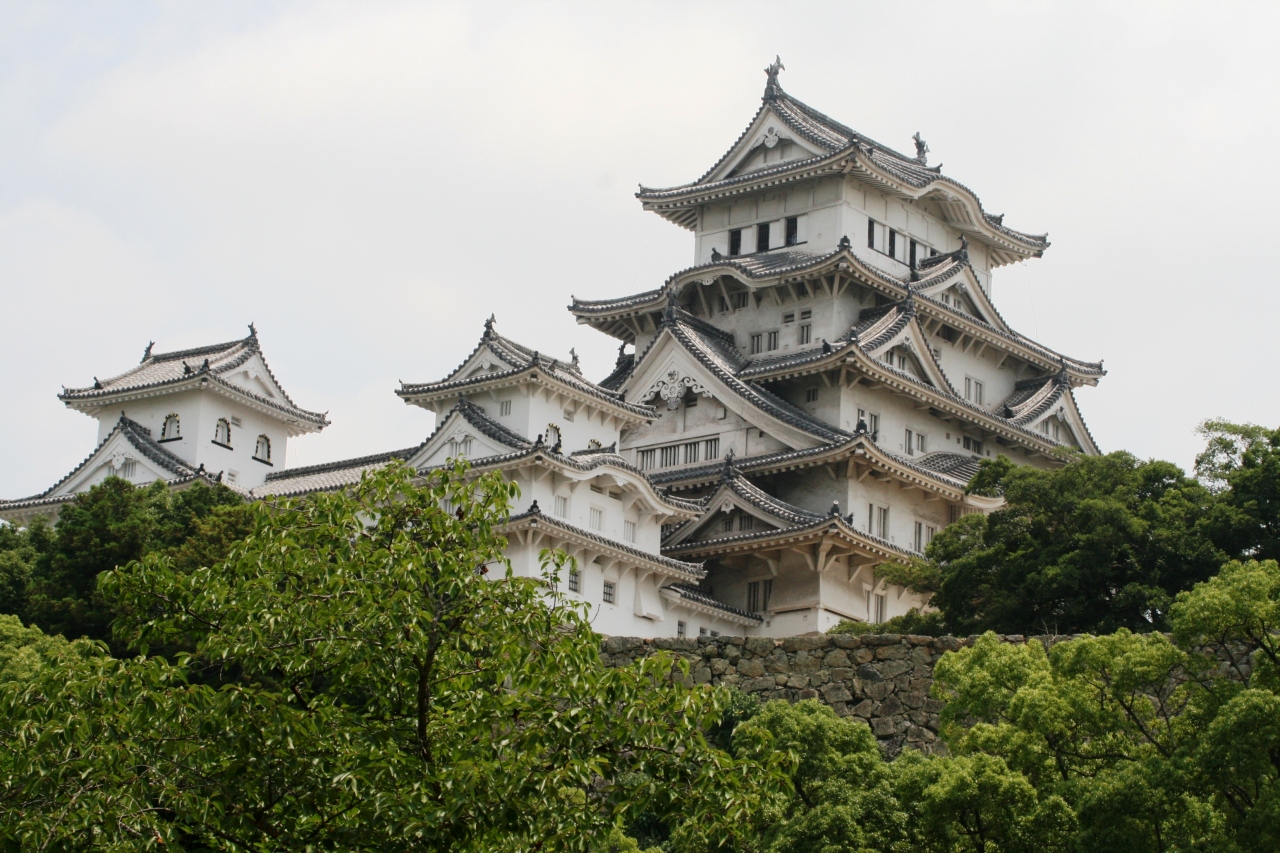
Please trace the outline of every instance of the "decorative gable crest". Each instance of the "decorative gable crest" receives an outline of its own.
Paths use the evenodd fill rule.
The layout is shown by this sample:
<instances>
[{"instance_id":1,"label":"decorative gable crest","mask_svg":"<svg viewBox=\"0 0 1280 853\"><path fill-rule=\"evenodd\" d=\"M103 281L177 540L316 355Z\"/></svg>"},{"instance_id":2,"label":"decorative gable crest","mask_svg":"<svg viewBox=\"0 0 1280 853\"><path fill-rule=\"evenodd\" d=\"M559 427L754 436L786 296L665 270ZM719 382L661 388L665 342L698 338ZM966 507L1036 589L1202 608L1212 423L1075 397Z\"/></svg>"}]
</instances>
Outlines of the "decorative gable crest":
<instances>
[{"instance_id":1,"label":"decorative gable crest","mask_svg":"<svg viewBox=\"0 0 1280 853\"><path fill-rule=\"evenodd\" d=\"M667 410L675 410L679 407L680 402L688 391L708 397L713 396L696 378L687 375L682 376L677 369L670 369L666 375L653 383L642 399L647 400L652 398L656 394L666 401Z\"/></svg>"}]
</instances>

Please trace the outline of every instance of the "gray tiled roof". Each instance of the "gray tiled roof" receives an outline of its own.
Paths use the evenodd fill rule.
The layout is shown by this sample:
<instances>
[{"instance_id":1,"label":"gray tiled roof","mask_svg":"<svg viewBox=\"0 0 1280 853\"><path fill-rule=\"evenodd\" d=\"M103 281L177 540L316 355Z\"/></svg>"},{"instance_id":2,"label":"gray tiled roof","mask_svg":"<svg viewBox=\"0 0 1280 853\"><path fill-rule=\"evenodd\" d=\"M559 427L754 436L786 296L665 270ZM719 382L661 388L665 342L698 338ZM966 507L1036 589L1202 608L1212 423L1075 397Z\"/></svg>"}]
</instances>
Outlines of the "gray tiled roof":
<instances>
[{"instance_id":1,"label":"gray tiled roof","mask_svg":"<svg viewBox=\"0 0 1280 853\"><path fill-rule=\"evenodd\" d=\"M688 601L708 607L723 611L734 616L759 622L763 621L761 616L723 603L698 588L684 584L677 583L666 586L662 590L670 590L676 593L682 598Z\"/></svg>"},{"instance_id":2,"label":"gray tiled roof","mask_svg":"<svg viewBox=\"0 0 1280 853\"><path fill-rule=\"evenodd\" d=\"M252 492L257 497L299 495L348 487L357 483L365 472L385 466L393 459L409 460L429 444L446 426L455 413L484 435L511 449L508 453L469 459L470 464L475 468L507 466L538 455L585 473L606 465L625 470L653 486L652 482L647 475L616 452L614 448L592 448L565 455L539 441L530 441L488 417L480 407L462 397L445 416L441 417L432 433L417 447L302 468L272 472L265 483ZM703 506L700 502L672 496L654 486L657 495L672 507L687 512L699 512Z\"/></svg>"},{"instance_id":3,"label":"gray tiled roof","mask_svg":"<svg viewBox=\"0 0 1280 853\"><path fill-rule=\"evenodd\" d=\"M493 328L493 318L489 319L479 343L459 366L445 380L423 383L403 383L396 393L403 398L449 391L464 392L473 387L508 378L540 372L574 389L642 418L652 417L655 413L652 408L627 402L620 393L611 388L599 385L584 378L575 359L567 361L546 356L499 334ZM482 349L487 349L509 368L464 378L452 378Z\"/></svg>"},{"instance_id":4,"label":"gray tiled roof","mask_svg":"<svg viewBox=\"0 0 1280 853\"><path fill-rule=\"evenodd\" d=\"M702 563L687 562L642 550L626 543L616 541L568 523L558 518L544 514L536 501L526 512L510 517L506 523L510 525L526 520L537 519L538 523L555 527L585 539L602 544L639 559L679 572L687 577L700 578L706 574Z\"/></svg>"},{"instance_id":5,"label":"gray tiled roof","mask_svg":"<svg viewBox=\"0 0 1280 853\"><path fill-rule=\"evenodd\" d=\"M941 174L941 166L929 167L840 123L784 92L779 85L775 93L767 96L744 130L720 159L694 183L661 189L642 186L636 197L654 201L676 198L689 192L726 188L739 184L814 167L825 161L859 152L878 169L911 188L924 189L935 183L954 187L970 196L982 206L973 190ZM723 166L764 110L771 109L792 132L820 151L819 155L799 160L789 161L712 181L711 176ZM984 223L993 230L1032 249L1048 248L1047 235L1033 235L1005 227L1002 216L994 216L982 211Z\"/></svg>"},{"instance_id":6,"label":"gray tiled roof","mask_svg":"<svg viewBox=\"0 0 1280 853\"><path fill-rule=\"evenodd\" d=\"M318 427L328 426L326 415L299 409L279 384L262 354L256 333L251 327L250 336L240 340L166 353L152 353L149 345L140 364L126 372L83 388L66 388L58 397L65 402L89 402L108 399L118 394L181 385L203 377L269 407ZM225 378L251 359L255 354L259 356L272 381L281 391L283 402L263 396Z\"/></svg>"},{"instance_id":7,"label":"gray tiled roof","mask_svg":"<svg viewBox=\"0 0 1280 853\"><path fill-rule=\"evenodd\" d=\"M1021 380L1016 383L1013 392L1001 404L999 409L1003 416L1017 424L1025 424L1033 421L1050 408L1063 394L1070 387L1064 371L1059 374Z\"/></svg>"},{"instance_id":8,"label":"gray tiled roof","mask_svg":"<svg viewBox=\"0 0 1280 853\"><path fill-rule=\"evenodd\" d=\"M172 484L185 482L198 476L212 480L220 480L221 472L215 476L205 472L202 466L197 468L190 465L151 438L150 430L122 414L113 428L91 453L51 487L38 495L9 501L0 501L0 509L21 509L41 505L58 503L71 499L74 495L53 495L61 486L84 469L107 443L118 435L122 435L135 450L171 477L166 480Z\"/></svg>"},{"instance_id":9,"label":"gray tiled roof","mask_svg":"<svg viewBox=\"0 0 1280 853\"><path fill-rule=\"evenodd\" d=\"M678 342L732 391L772 416L798 429L828 441L838 440L850 435L831 426L778 397L758 384L741 380L738 375L745 361L740 354L726 345L722 332L711 333L712 327L680 309L672 307L662 322Z\"/></svg>"}]
</instances>

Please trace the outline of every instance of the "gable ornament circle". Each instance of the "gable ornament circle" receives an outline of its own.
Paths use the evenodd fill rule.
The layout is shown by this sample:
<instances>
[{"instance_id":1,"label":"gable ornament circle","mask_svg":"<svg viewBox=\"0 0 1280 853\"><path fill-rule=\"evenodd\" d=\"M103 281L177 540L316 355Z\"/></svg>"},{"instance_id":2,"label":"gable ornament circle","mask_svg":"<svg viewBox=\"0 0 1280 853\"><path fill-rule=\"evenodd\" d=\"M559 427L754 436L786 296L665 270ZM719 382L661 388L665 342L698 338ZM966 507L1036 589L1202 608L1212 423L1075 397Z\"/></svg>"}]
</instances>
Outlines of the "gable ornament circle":
<instances>
[{"instance_id":1,"label":"gable ornament circle","mask_svg":"<svg viewBox=\"0 0 1280 853\"><path fill-rule=\"evenodd\" d=\"M660 396L665 401L667 410L676 410L688 390L708 397L712 396L694 377L681 375L677 369L670 369L664 377L657 380L650 386L643 399L647 400L656 395Z\"/></svg>"}]
</instances>

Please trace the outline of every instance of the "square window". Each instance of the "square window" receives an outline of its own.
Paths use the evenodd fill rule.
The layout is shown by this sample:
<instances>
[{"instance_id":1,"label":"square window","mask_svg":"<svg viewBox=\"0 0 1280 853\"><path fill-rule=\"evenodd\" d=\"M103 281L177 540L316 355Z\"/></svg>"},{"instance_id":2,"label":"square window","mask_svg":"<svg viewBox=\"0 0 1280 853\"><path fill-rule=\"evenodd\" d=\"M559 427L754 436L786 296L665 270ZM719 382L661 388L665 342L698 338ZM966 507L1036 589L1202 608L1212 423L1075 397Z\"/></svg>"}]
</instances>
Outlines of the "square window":
<instances>
[{"instance_id":1,"label":"square window","mask_svg":"<svg viewBox=\"0 0 1280 853\"><path fill-rule=\"evenodd\" d=\"M708 630L704 627L699 627L699 637L708 637Z\"/></svg>"},{"instance_id":2,"label":"square window","mask_svg":"<svg viewBox=\"0 0 1280 853\"><path fill-rule=\"evenodd\" d=\"M680 454L680 445L671 446L660 448L660 467L663 468L671 467L679 464Z\"/></svg>"},{"instance_id":3,"label":"square window","mask_svg":"<svg viewBox=\"0 0 1280 853\"><path fill-rule=\"evenodd\" d=\"M747 291L743 291L732 294L732 301L734 309L744 309L748 306L749 294Z\"/></svg>"},{"instance_id":4,"label":"square window","mask_svg":"<svg viewBox=\"0 0 1280 853\"><path fill-rule=\"evenodd\" d=\"M648 449L638 451L638 467L642 470L652 470L656 465L656 449Z\"/></svg>"},{"instance_id":5,"label":"square window","mask_svg":"<svg viewBox=\"0 0 1280 853\"><path fill-rule=\"evenodd\" d=\"M816 387L806 388L805 395L805 401L810 403L818 401L819 395L819 389Z\"/></svg>"},{"instance_id":6,"label":"square window","mask_svg":"<svg viewBox=\"0 0 1280 853\"><path fill-rule=\"evenodd\" d=\"M500 410L499 412L500 416L508 416L511 414L512 406L512 402L509 400L500 401Z\"/></svg>"},{"instance_id":7,"label":"square window","mask_svg":"<svg viewBox=\"0 0 1280 853\"><path fill-rule=\"evenodd\" d=\"M700 442L692 442L684 445L684 464L693 464L699 461Z\"/></svg>"},{"instance_id":8,"label":"square window","mask_svg":"<svg viewBox=\"0 0 1280 853\"><path fill-rule=\"evenodd\" d=\"M754 529L755 516L745 515L746 514L739 516L738 523L738 527L739 531L749 531Z\"/></svg>"},{"instance_id":9,"label":"square window","mask_svg":"<svg viewBox=\"0 0 1280 853\"><path fill-rule=\"evenodd\" d=\"M704 458L709 461L720 458L719 447L719 437L704 440Z\"/></svg>"},{"instance_id":10,"label":"square window","mask_svg":"<svg viewBox=\"0 0 1280 853\"><path fill-rule=\"evenodd\" d=\"M603 590L602 597L604 603L612 604L615 602L616 592L616 586L614 582L608 581L603 582Z\"/></svg>"}]
</instances>

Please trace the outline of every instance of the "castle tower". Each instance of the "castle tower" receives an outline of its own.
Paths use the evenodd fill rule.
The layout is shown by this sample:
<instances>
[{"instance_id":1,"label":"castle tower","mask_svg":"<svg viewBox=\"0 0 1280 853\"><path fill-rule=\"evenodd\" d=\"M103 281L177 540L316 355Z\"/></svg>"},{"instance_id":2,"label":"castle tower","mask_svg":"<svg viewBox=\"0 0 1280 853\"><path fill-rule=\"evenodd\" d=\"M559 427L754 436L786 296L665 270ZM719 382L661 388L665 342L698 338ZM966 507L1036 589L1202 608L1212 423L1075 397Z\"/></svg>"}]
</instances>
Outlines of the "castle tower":
<instances>
[{"instance_id":1,"label":"castle tower","mask_svg":"<svg viewBox=\"0 0 1280 853\"><path fill-rule=\"evenodd\" d=\"M936 532L965 513L991 511L1000 500L965 494L980 461L1002 454L1021 464L1059 466L1062 451L1099 452L1076 406L1073 390L1105 375L1101 364L1066 357L1010 329L992 302L991 272L1002 265L1043 255L1048 238L1017 231L984 210L975 193L927 164L927 144L916 134L916 156L899 153L831 119L787 94L778 83L779 63L773 64L759 109L737 141L702 177L687 185L638 192L643 207L694 233L695 263L652 291L603 301L573 300L576 319L622 341L617 369L602 383L634 403L656 403L660 417L622 433L621 454L674 493L709 502L702 518L669 529L662 546L668 556L706 561L703 590L722 602L762 615L761 633L781 636L827 629L843 618L883 621L922 602L876 576L876 564L918 556Z\"/></svg>"}]
</instances>

